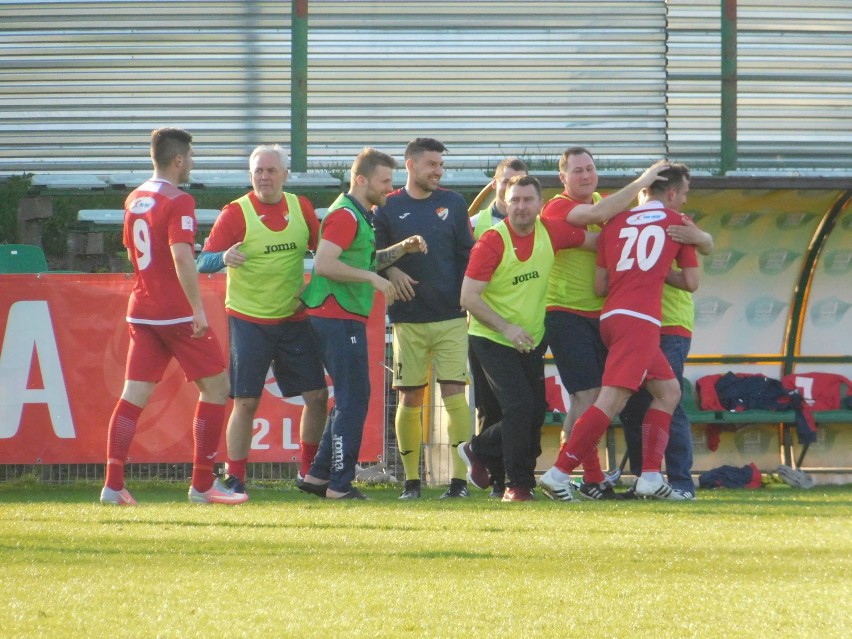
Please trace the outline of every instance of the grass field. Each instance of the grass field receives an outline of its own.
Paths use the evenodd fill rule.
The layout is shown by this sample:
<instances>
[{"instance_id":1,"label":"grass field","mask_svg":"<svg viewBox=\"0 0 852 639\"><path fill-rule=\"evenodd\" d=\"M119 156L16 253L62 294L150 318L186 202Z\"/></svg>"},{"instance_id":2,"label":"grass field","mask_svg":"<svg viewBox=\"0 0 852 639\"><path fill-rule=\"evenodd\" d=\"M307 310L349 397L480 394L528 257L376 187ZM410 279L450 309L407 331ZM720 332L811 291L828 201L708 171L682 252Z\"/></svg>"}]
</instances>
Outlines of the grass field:
<instances>
[{"instance_id":1,"label":"grass field","mask_svg":"<svg viewBox=\"0 0 852 639\"><path fill-rule=\"evenodd\" d=\"M756 491L701 492L693 503L632 502L499 504L477 491L471 498L448 503L437 499L442 490L429 488L420 502L398 502L396 488L366 488L370 502L327 502L300 493L289 481L250 489L251 502L239 507L189 505L185 486L153 482L129 484L140 507L110 508L97 505L99 486L90 483L56 487L20 480L0 485L0 593L0 637L468 637L472 638L601 637L852 637L852 487L819 487L806 492L778 486Z\"/></svg>"}]
</instances>

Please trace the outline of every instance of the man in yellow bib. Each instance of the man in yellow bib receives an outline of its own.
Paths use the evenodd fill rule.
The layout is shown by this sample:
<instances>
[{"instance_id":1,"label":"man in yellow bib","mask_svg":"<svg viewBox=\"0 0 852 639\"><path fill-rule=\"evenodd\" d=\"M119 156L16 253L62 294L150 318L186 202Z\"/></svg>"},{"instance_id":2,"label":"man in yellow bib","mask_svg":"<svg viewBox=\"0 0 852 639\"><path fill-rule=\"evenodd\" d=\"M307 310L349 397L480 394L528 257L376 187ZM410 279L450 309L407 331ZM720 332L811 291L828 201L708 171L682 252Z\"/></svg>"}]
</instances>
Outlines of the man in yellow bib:
<instances>
[{"instance_id":1,"label":"man in yellow bib","mask_svg":"<svg viewBox=\"0 0 852 639\"><path fill-rule=\"evenodd\" d=\"M484 232L506 218L507 206L505 195L511 179L517 175L528 175L528 168L525 162L517 157L507 157L496 166L491 186L496 195L492 204L471 217L470 221L475 239L479 239ZM468 348L468 357L476 415L476 434L480 434L489 427L501 421L502 415L498 401L488 383L481 365L472 347ZM493 469L491 480L492 488L490 497L502 498L505 490L504 481L505 473L501 463Z\"/></svg>"},{"instance_id":2,"label":"man in yellow bib","mask_svg":"<svg viewBox=\"0 0 852 639\"><path fill-rule=\"evenodd\" d=\"M593 250L598 236L560 220L541 220L538 216L541 209L541 189L537 180L530 176L516 176L511 181L506 195L508 218L484 232L473 248L462 285L461 302L472 316L469 330L471 345L482 365L488 382L498 399L503 416L502 421L458 447L459 455L468 467L470 481L479 488L487 488L489 480L488 468L501 459L505 468L506 486L502 502L528 501L534 499L536 461L541 452L540 433L546 407L543 357L546 347L544 339L545 293L556 250L580 247Z\"/></svg>"},{"instance_id":3,"label":"man in yellow bib","mask_svg":"<svg viewBox=\"0 0 852 639\"><path fill-rule=\"evenodd\" d=\"M320 223L308 199L282 191L288 175L286 155L279 145L262 145L253 150L249 160L252 191L226 206L216 221L197 262L200 272L215 272L227 266L226 312L229 320L231 393L234 403L226 433L228 456L226 485L243 493L254 420L270 367L283 397L301 395L304 403L300 427L301 467L300 476L305 475L317 451L327 415L328 392L318 347L299 299L304 283L304 258L306 251L316 249Z\"/></svg>"}]
</instances>

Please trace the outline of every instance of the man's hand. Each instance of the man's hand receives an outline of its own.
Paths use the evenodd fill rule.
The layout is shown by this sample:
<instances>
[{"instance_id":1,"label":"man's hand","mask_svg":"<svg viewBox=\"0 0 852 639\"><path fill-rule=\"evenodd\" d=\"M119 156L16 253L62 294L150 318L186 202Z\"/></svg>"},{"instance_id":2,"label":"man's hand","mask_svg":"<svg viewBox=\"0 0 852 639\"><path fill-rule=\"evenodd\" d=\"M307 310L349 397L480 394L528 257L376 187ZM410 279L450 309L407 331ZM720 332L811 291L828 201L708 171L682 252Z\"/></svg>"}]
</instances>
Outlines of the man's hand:
<instances>
[{"instance_id":1,"label":"man's hand","mask_svg":"<svg viewBox=\"0 0 852 639\"><path fill-rule=\"evenodd\" d=\"M684 217L681 225L677 225L669 226L666 231L668 236L677 242L683 244L695 245L701 254L708 255L713 249L713 239L710 234L700 229L690 218Z\"/></svg>"},{"instance_id":2,"label":"man's hand","mask_svg":"<svg viewBox=\"0 0 852 639\"><path fill-rule=\"evenodd\" d=\"M414 285L420 283L398 268L391 266L385 271L386 277L393 283L395 290L396 298L405 301L410 301L415 296Z\"/></svg>"},{"instance_id":3,"label":"man's hand","mask_svg":"<svg viewBox=\"0 0 852 639\"><path fill-rule=\"evenodd\" d=\"M511 342L515 349L522 353L526 353L532 351L535 345L531 336L520 326L512 324L508 324L503 331L504 337Z\"/></svg>"},{"instance_id":4,"label":"man's hand","mask_svg":"<svg viewBox=\"0 0 852 639\"><path fill-rule=\"evenodd\" d=\"M652 165L647 169L643 173L636 181L643 188L649 187L653 183L658 180L667 180L667 178L659 176L659 173L669 168L670 164L669 160L660 160Z\"/></svg>"},{"instance_id":5,"label":"man's hand","mask_svg":"<svg viewBox=\"0 0 852 639\"><path fill-rule=\"evenodd\" d=\"M223 262L226 266L236 268L240 267L246 260L245 254L238 250L242 243L243 242L238 242L226 250L223 254Z\"/></svg>"},{"instance_id":6,"label":"man's hand","mask_svg":"<svg viewBox=\"0 0 852 639\"><path fill-rule=\"evenodd\" d=\"M393 283L378 274L374 274L374 277L371 281L373 288L377 291L383 294L388 305L392 304L396 298L396 292Z\"/></svg>"},{"instance_id":7,"label":"man's hand","mask_svg":"<svg viewBox=\"0 0 852 639\"><path fill-rule=\"evenodd\" d=\"M201 338L206 334L208 327L208 323L204 309L199 310L194 312L192 322L193 333L192 338Z\"/></svg>"},{"instance_id":8,"label":"man's hand","mask_svg":"<svg viewBox=\"0 0 852 639\"><path fill-rule=\"evenodd\" d=\"M405 239L401 242L402 248L405 253L415 253L420 252L424 254L428 252L427 244L424 238L418 234Z\"/></svg>"}]
</instances>

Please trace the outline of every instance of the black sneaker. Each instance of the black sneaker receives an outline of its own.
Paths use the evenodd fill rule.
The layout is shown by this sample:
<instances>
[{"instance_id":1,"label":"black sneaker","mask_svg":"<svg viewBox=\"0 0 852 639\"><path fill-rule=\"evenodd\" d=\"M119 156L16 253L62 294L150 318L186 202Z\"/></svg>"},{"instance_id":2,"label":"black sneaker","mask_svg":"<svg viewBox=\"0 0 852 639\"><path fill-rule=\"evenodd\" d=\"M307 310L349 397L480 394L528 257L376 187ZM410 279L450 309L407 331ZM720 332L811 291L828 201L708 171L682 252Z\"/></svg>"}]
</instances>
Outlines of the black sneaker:
<instances>
[{"instance_id":1,"label":"black sneaker","mask_svg":"<svg viewBox=\"0 0 852 639\"><path fill-rule=\"evenodd\" d=\"M616 500L620 498L614 490L611 485L605 483L583 482L578 491L581 498L589 500Z\"/></svg>"},{"instance_id":2,"label":"black sneaker","mask_svg":"<svg viewBox=\"0 0 852 639\"><path fill-rule=\"evenodd\" d=\"M635 486L635 482L628 490L623 493L621 493L620 498L623 500L637 500L641 497L636 493Z\"/></svg>"},{"instance_id":3,"label":"black sneaker","mask_svg":"<svg viewBox=\"0 0 852 639\"><path fill-rule=\"evenodd\" d=\"M243 494L247 493L244 483L236 476L228 474L223 474L220 478L221 483L228 489L236 493Z\"/></svg>"},{"instance_id":4,"label":"black sneaker","mask_svg":"<svg viewBox=\"0 0 852 639\"><path fill-rule=\"evenodd\" d=\"M505 485L492 484L492 489L489 495L489 498L502 499L504 495L505 491Z\"/></svg>"},{"instance_id":5,"label":"black sneaker","mask_svg":"<svg viewBox=\"0 0 852 639\"><path fill-rule=\"evenodd\" d=\"M454 498L464 498L469 496L469 494L466 481L462 479L452 478L450 485L446 492L439 499Z\"/></svg>"},{"instance_id":6,"label":"black sneaker","mask_svg":"<svg viewBox=\"0 0 852 639\"><path fill-rule=\"evenodd\" d=\"M314 484L303 481L302 483L297 485L298 489L306 493L314 495L320 498L326 498L327 483L323 484Z\"/></svg>"},{"instance_id":7,"label":"black sneaker","mask_svg":"<svg viewBox=\"0 0 852 639\"><path fill-rule=\"evenodd\" d=\"M405 480L404 489L399 498L401 500L406 500L419 499L421 496L421 482L418 478L417 480Z\"/></svg>"}]
</instances>

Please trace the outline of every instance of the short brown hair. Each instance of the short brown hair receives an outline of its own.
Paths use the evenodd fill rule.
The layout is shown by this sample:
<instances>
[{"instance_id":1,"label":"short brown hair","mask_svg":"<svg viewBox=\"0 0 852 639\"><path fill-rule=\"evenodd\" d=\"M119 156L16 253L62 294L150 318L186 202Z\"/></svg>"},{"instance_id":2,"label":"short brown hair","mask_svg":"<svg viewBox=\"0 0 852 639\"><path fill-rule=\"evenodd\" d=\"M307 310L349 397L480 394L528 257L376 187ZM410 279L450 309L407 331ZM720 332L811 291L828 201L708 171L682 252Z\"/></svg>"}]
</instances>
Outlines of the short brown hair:
<instances>
[{"instance_id":1,"label":"short brown hair","mask_svg":"<svg viewBox=\"0 0 852 639\"><path fill-rule=\"evenodd\" d=\"M586 154L587 153L594 163L594 158L590 151L584 147L580 146L574 146L566 149L560 158L558 165L558 170L562 173L571 156Z\"/></svg>"},{"instance_id":2,"label":"short brown hair","mask_svg":"<svg viewBox=\"0 0 852 639\"><path fill-rule=\"evenodd\" d=\"M438 139L422 137L424 138L416 138L407 144L404 155L404 159L406 160L420 156L423 152L430 151L442 153L447 151L446 147Z\"/></svg>"},{"instance_id":3,"label":"short brown hair","mask_svg":"<svg viewBox=\"0 0 852 639\"><path fill-rule=\"evenodd\" d=\"M659 173L658 177L668 178L665 180L657 180L648 187L648 192L654 194L664 194L669 188L678 188L685 182L690 181L690 171L687 165L682 163L671 163L669 167Z\"/></svg>"},{"instance_id":4,"label":"short brown hair","mask_svg":"<svg viewBox=\"0 0 852 639\"><path fill-rule=\"evenodd\" d=\"M356 176L363 176L369 178L374 174L377 167L384 166L394 170L398 164L392 156L373 148L365 147L354 160L351 169L351 178L353 181Z\"/></svg>"},{"instance_id":5,"label":"short brown hair","mask_svg":"<svg viewBox=\"0 0 852 639\"><path fill-rule=\"evenodd\" d=\"M509 182L509 189L513 186L527 186L531 185L535 187L538 197L541 198L541 186L539 181L535 177L528 175L516 175L511 178Z\"/></svg>"},{"instance_id":6,"label":"short brown hair","mask_svg":"<svg viewBox=\"0 0 852 639\"><path fill-rule=\"evenodd\" d=\"M506 169L510 169L521 172L528 173L528 168L526 163L521 159L517 157L507 157L499 163L495 169L494 176L496 180L501 178Z\"/></svg>"},{"instance_id":7,"label":"short brown hair","mask_svg":"<svg viewBox=\"0 0 852 639\"><path fill-rule=\"evenodd\" d=\"M160 168L164 168L171 164L175 157L188 155L193 136L183 129L173 128L160 128L152 131L151 136L151 157L154 165Z\"/></svg>"}]
</instances>

